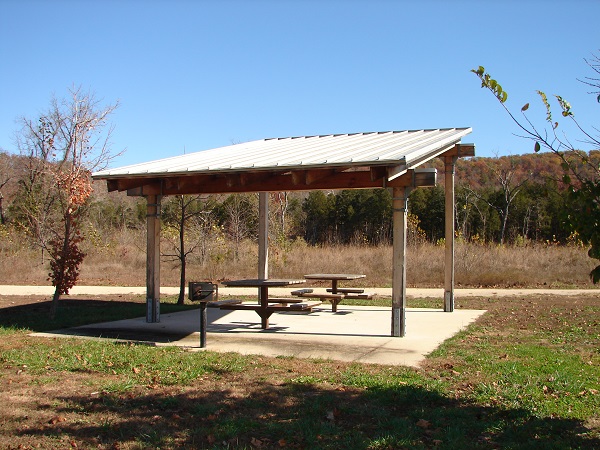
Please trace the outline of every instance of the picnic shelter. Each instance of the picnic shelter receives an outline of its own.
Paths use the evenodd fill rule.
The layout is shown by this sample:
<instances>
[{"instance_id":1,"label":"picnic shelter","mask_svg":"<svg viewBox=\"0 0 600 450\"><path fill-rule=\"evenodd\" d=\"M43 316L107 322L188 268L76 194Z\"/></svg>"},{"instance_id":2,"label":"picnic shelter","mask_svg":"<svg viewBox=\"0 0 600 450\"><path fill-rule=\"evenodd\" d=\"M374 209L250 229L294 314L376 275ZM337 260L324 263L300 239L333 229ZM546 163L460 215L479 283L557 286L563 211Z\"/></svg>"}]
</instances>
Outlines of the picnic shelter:
<instances>
[{"instance_id":1,"label":"picnic shelter","mask_svg":"<svg viewBox=\"0 0 600 450\"><path fill-rule=\"evenodd\" d=\"M448 128L440 129L370 132L264 139L196 152L148 162L99 171L92 175L94 180L105 180L109 191L124 191L130 196L144 196L147 203L147 246L146 279L147 322L160 322L160 222L161 200L163 196L189 194L259 193L258 279L268 279L268 192L380 188L391 190L393 201L393 242L391 335L401 337L406 333L406 243L408 197L413 188L435 186L437 178L436 170L419 167L435 158L440 158L444 161L445 221L444 312L454 311L454 181L456 158L475 156L475 144L463 144L460 140L471 132L472 128Z\"/></svg>"}]
</instances>

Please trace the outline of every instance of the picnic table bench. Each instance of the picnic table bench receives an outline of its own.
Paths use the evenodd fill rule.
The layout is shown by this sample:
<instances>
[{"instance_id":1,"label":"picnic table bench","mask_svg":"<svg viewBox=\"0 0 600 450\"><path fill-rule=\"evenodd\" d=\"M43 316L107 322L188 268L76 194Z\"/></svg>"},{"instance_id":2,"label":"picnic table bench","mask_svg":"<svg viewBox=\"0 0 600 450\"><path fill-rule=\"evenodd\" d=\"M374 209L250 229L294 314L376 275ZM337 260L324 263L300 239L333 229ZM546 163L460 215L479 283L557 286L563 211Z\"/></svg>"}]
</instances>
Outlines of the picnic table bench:
<instances>
[{"instance_id":1,"label":"picnic table bench","mask_svg":"<svg viewBox=\"0 0 600 450\"><path fill-rule=\"evenodd\" d=\"M364 289L352 288L338 288L337 291L339 293L343 293L346 295L345 299L372 299L375 295L375 293L364 293ZM334 290L328 287L327 292L331 292Z\"/></svg>"},{"instance_id":2,"label":"picnic table bench","mask_svg":"<svg viewBox=\"0 0 600 450\"><path fill-rule=\"evenodd\" d=\"M333 312L337 312L337 306L341 300L345 298L346 295L342 293L324 293L322 292L318 293L314 293L313 289L299 289L301 290L292 291L292 295L304 298L315 298L320 300L319 304L320 303L327 301L331 302Z\"/></svg>"},{"instance_id":3,"label":"picnic table bench","mask_svg":"<svg viewBox=\"0 0 600 450\"><path fill-rule=\"evenodd\" d=\"M306 302L301 299L280 298L282 299L269 299L267 311L270 312L301 311L311 312L314 307L319 305L323 302ZM238 302L230 304L225 304L220 306L220 309L225 310L251 310L255 311L260 315L263 308L260 304L255 304L243 303L240 299Z\"/></svg>"},{"instance_id":4,"label":"picnic table bench","mask_svg":"<svg viewBox=\"0 0 600 450\"><path fill-rule=\"evenodd\" d=\"M364 289L356 288L345 288L338 287L339 281L355 280L366 276L362 274L331 274L320 273L318 274L308 274L304 276L305 279L326 280L331 281L331 288L326 289L327 293L313 293L313 289L303 289L291 292L293 294L302 297L307 297L318 298L324 301L330 301L332 305L332 311L337 313L337 305L344 299L373 299L374 293L365 293Z\"/></svg>"}]
</instances>

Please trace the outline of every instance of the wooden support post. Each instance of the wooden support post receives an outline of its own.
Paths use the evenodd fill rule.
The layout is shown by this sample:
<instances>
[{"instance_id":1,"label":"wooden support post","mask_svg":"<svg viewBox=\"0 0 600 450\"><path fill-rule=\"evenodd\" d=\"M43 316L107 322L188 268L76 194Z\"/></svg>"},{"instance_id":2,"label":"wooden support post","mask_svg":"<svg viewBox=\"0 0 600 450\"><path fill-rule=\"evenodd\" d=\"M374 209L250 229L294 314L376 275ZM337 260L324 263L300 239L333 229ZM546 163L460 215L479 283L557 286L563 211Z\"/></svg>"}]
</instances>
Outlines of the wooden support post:
<instances>
[{"instance_id":1,"label":"wooden support post","mask_svg":"<svg viewBox=\"0 0 600 450\"><path fill-rule=\"evenodd\" d=\"M454 309L454 254L455 232L455 211L454 207L455 199L454 189L456 156L444 156L445 168L445 260L444 295L444 312L452 312Z\"/></svg>"},{"instance_id":2,"label":"wooden support post","mask_svg":"<svg viewBox=\"0 0 600 450\"><path fill-rule=\"evenodd\" d=\"M268 192L261 192L259 195L259 232L258 241L259 245L258 260L258 279L268 279L268 223L268 206L269 196Z\"/></svg>"},{"instance_id":3,"label":"wooden support post","mask_svg":"<svg viewBox=\"0 0 600 450\"><path fill-rule=\"evenodd\" d=\"M146 277L147 289L147 293L146 297L147 307L146 321L149 323L155 323L160 322L160 227L161 195L147 195L147 273Z\"/></svg>"},{"instance_id":4,"label":"wooden support post","mask_svg":"<svg viewBox=\"0 0 600 450\"><path fill-rule=\"evenodd\" d=\"M392 278L392 314L391 335L395 337L405 337L406 327L406 248L407 218L408 196L410 192L410 188L397 187L393 189L393 255Z\"/></svg>"}]
</instances>

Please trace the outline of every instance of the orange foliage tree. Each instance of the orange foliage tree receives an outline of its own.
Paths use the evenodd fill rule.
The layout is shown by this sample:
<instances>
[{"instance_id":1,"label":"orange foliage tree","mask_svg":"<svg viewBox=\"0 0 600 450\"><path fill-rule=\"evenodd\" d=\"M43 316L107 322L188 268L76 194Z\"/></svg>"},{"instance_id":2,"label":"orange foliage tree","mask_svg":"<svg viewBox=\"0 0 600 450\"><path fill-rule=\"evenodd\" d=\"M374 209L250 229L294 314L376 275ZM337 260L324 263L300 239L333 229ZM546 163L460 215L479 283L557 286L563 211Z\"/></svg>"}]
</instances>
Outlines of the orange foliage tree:
<instances>
[{"instance_id":1,"label":"orange foliage tree","mask_svg":"<svg viewBox=\"0 0 600 450\"><path fill-rule=\"evenodd\" d=\"M50 316L55 315L60 296L67 293L77 282L80 266L85 256L79 247L82 239L80 226L92 189L90 171L103 169L114 156L110 151L110 137L113 127L107 125L107 120L118 105L101 106L93 94L84 92L79 88L72 88L67 99L60 101L53 99L49 110L36 120L21 119L22 129L17 135L17 145L23 158L20 176L20 199L17 205L21 219L33 240L49 257L49 280L55 288Z\"/></svg>"}]
</instances>

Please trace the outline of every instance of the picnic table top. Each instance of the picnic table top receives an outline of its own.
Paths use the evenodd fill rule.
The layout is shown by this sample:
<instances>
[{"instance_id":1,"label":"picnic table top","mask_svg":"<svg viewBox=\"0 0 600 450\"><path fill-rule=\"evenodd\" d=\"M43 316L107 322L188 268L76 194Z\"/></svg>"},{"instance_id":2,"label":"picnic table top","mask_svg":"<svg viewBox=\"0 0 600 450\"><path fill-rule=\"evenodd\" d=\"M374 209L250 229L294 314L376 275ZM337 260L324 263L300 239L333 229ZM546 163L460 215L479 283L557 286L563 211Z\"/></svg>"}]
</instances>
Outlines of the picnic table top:
<instances>
[{"instance_id":1,"label":"picnic table top","mask_svg":"<svg viewBox=\"0 0 600 450\"><path fill-rule=\"evenodd\" d=\"M347 274L337 273L339 274L331 273L316 273L314 274L310 274L304 275L304 278L309 279L337 280L352 280L367 277L363 274Z\"/></svg>"},{"instance_id":2,"label":"picnic table top","mask_svg":"<svg viewBox=\"0 0 600 450\"><path fill-rule=\"evenodd\" d=\"M306 281L303 279L242 279L238 280L234 280L222 281L222 284L226 286L243 287L283 286L286 286L294 284L300 284Z\"/></svg>"}]
</instances>

